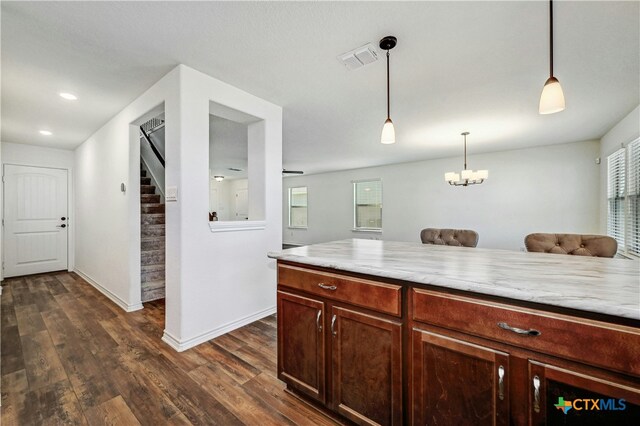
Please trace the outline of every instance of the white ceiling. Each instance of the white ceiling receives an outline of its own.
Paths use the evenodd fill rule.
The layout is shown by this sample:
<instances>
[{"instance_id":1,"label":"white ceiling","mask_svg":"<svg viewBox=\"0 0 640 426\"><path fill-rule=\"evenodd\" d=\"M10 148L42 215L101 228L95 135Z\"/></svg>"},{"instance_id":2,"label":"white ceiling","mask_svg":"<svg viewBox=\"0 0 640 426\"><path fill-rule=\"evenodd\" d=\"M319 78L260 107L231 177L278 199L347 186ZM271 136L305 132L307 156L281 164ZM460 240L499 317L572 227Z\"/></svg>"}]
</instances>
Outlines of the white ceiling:
<instances>
[{"instance_id":1,"label":"white ceiling","mask_svg":"<svg viewBox=\"0 0 640 426\"><path fill-rule=\"evenodd\" d=\"M555 73L564 88L567 110L545 117L537 114L538 97L548 74L548 2L147 2L2 2L2 141L73 148L180 62L284 107L284 168L317 172L456 155L461 153L461 131L469 130L469 153L510 149L598 138L640 103L640 2L555 2ZM391 34L399 39L391 57L391 114L396 126L397 144L381 145L378 140L385 117L385 61L350 72L337 62L336 55ZM60 90L76 93L80 99L72 104L56 96ZM45 127L55 134L47 139L37 132Z\"/></svg>"}]
</instances>

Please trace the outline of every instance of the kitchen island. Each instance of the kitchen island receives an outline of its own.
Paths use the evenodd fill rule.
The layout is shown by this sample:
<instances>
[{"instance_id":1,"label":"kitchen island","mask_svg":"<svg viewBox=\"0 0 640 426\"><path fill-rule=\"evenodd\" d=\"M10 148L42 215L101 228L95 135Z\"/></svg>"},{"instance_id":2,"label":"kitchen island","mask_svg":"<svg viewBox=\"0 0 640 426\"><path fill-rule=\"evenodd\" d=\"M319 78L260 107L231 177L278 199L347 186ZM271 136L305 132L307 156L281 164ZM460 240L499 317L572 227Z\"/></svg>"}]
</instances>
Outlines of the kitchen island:
<instances>
[{"instance_id":1,"label":"kitchen island","mask_svg":"<svg viewBox=\"0 0 640 426\"><path fill-rule=\"evenodd\" d=\"M278 375L292 393L358 424L544 424L556 421L621 424L640 418L640 261L596 258L354 239L301 247L268 254L278 260ZM581 409L583 404L594 404L591 400L607 401L603 409ZM558 410L559 398L578 404L571 410Z\"/></svg>"}]
</instances>

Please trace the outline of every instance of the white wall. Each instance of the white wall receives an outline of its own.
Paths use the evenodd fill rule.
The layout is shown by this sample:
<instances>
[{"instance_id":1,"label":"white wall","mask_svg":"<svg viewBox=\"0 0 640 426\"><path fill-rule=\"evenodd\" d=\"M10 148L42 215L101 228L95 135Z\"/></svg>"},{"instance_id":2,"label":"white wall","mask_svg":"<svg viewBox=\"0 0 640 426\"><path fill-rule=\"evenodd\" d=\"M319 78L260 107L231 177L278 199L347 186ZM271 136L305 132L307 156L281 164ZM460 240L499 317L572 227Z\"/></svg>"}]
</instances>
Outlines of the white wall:
<instances>
[{"instance_id":1,"label":"white wall","mask_svg":"<svg viewBox=\"0 0 640 426\"><path fill-rule=\"evenodd\" d=\"M600 182L600 207L601 211L600 216L600 233L606 234L607 210L607 156L622 147L640 137L640 105L639 105L604 135L601 140L600 156L602 161L602 170Z\"/></svg>"},{"instance_id":2,"label":"white wall","mask_svg":"<svg viewBox=\"0 0 640 426\"><path fill-rule=\"evenodd\" d=\"M164 105L167 122L167 138L175 137L174 123L178 120L178 69L176 68L164 77L118 114L75 150L76 238L76 271L125 310L130 311L142 308L140 284L140 197L139 170L140 148L138 125L150 118L149 112ZM126 185L126 192L121 192L121 182Z\"/></svg>"},{"instance_id":3,"label":"white wall","mask_svg":"<svg viewBox=\"0 0 640 426\"><path fill-rule=\"evenodd\" d=\"M211 188L217 190L218 198L218 202L217 209L212 200L210 200L209 209L211 211L216 211L219 221L232 221L237 220L235 217L235 192L241 189L248 190L248 179L226 179L220 182L214 180L214 178L210 178Z\"/></svg>"},{"instance_id":4,"label":"white wall","mask_svg":"<svg viewBox=\"0 0 640 426\"><path fill-rule=\"evenodd\" d=\"M179 134L174 144L167 134L166 148L167 152L166 185L178 185L179 202L167 204L167 292L167 323L163 339L180 351L276 311L276 285L275 262L267 257L267 251L281 249L282 233L281 221L282 213L281 195L282 191L281 168L282 158L282 108L187 67L180 66L180 119ZM230 232L210 232L207 216L209 201L209 105L211 101L264 120L264 171L261 177L265 187L265 228Z\"/></svg>"},{"instance_id":5,"label":"white wall","mask_svg":"<svg viewBox=\"0 0 640 426\"><path fill-rule=\"evenodd\" d=\"M2 142L2 164L14 164L35 166L42 167L59 168L72 170L74 163L74 151L61 149L49 148L40 146Z\"/></svg>"},{"instance_id":6,"label":"white wall","mask_svg":"<svg viewBox=\"0 0 640 426\"><path fill-rule=\"evenodd\" d=\"M180 64L77 148L75 161L78 227L76 270L126 310L140 309L140 223L139 164L140 146L137 126L157 113L157 107L164 105L165 118L166 186L177 186L177 201L166 203L166 316L163 340L178 350L183 350L274 312L276 292L275 262L267 258L267 252L281 248L281 174L282 112L281 108ZM209 106L210 100L264 120L264 172L261 176L266 196L264 225L261 229L215 233L210 230L208 218L209 188ZM120 192L120 183L128 185L126 193Z\"/></svg>"},{"instance_id":7,"label":"white wall","mask_svg":"<svg viewBox=\"0 0 640 426\"><path fill-rule=\"evenodd\" d=\"M501 248L517 250L523 248L523 239L530 232L594 233L598 231L599 215L599 166L594 162L600 151L598 140L468 156L470 169L489 169L489 178L484 184L467 187L452 187L444 181L444 173L462 169L462 158L458 157L351 170L331 173L284 178L283 217L284 242L295 244L307 244L349 238L377 238L388 240L420 242L419 231L425 227L474 229L480 234L479 247ZM351 180L382 178L383 188L383 234L353 232L353 197ZM308 186L308 230L287 229L287 189L296 186Z\"/></svg>"},{"instance_id":8,"label":"white wall","mask_svg":"<svg viewBox=\"0 0 640 426\"><path fill-rule=\"evenodd\" d=\"M51 148L39 146L1 142L2 160L2 164L26 165L31 166L64 169L68 171L67 181L68 205L68 219L67 223L68 227L68 270L74 270L74 246L76 227L76 221L73 213L74 207L74 187L73 183L74 161L74 152L69 150ZM1 192L0 193L0 199L3 199Z\"/></svg>"}]
</instances>

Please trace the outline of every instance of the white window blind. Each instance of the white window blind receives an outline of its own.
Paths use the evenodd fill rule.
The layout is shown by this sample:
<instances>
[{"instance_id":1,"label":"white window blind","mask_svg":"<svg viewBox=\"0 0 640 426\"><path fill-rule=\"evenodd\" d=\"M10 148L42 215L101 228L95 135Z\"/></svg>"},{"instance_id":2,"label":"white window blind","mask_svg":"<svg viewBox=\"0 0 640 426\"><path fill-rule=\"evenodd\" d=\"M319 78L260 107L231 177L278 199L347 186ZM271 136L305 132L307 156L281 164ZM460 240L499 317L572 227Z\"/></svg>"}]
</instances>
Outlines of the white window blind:
<instances>
[{"instance_id":1,"label":"white window blind","mask_svg":"<svg viewBox=\"0 0 640 426\"><path fill-rule=\"evenodd\" d=\"M626 238L627 242L626 247L629 253L640 256L640 138L629 144L627 151L628 159L627 175L628 189L627 195L628 199L627 233Z\"/></svg>"},{"instance_id":2,"label":"white window blind","mask_svg":"<svg viewBox=\"0 0 640 426\"><path fill-rule=\"evenodd\" d=\"M607 233L617 241L619 245L618 252L624 255L640 256L640 139L636 139L624 148L619 149L607 158L608 188L607 194L608 202Z\"/></svg>"},{"instance_id":3,"label":"white window blind","mask_svg":"<svg viewBox=\"0 0 640 426\"><path fill-rule=\"evenodd\" d=\"M607 234L618 241L619 249L624 249L625 238L625 220L624 207L625 185L625 149L620 149L607 157L608 175L608 199Z\"/></svg>"},{"instance_id":4,"label":"white window blind","mask_svg":"<svg viewBox=\"0 0 640 426\"><path fill-rule=\"evenodd\" d=\"M293 188L289 188L289 227L294 228L307 228L307 215L308 211L307 196L307 187L295 187Z\"/></svg>"},{"instance_id":5,"label":"white window blind","mask_svg":"<svg viewBox=\"0 0 640 426\"><path fill-rule=\"evenodd\" d=\"M366 181L353 182L354 196L354 228L365 230L382 230L382 182L379 180Z\"/></svg>"}]
</instances>

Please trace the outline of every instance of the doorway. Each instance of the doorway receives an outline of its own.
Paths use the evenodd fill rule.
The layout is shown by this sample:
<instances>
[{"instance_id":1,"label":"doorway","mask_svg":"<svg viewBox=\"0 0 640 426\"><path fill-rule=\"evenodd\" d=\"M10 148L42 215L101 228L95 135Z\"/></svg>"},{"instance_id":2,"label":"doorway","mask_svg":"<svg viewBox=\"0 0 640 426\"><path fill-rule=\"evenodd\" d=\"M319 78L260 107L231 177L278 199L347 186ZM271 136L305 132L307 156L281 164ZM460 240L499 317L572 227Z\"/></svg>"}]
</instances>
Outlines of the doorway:
<instances>
[{"instance_id":1,"label":"doorway","mask_svg":"<svg viewBox=\"0 0 640 426\"><path fill-rule=\"evenodd\" d=\"M4 277L18 276L62 270L68 269L68 171L63 169L48 168L5 164L3 176L4 210L3 218L4 222Z\"/></svg>"}]
</instances>

